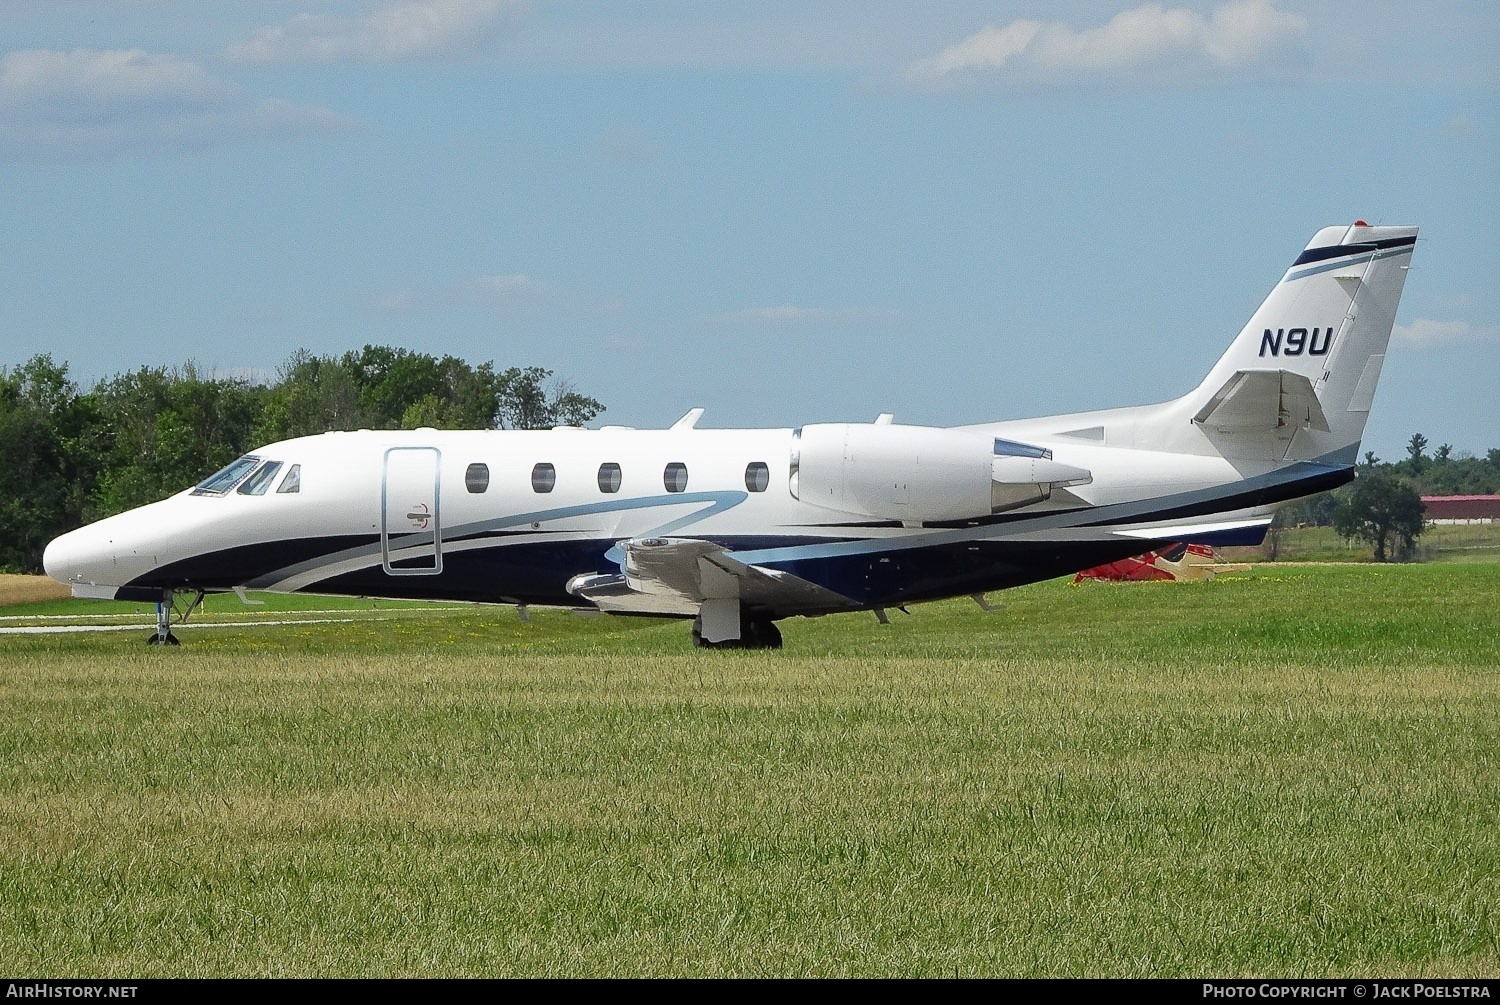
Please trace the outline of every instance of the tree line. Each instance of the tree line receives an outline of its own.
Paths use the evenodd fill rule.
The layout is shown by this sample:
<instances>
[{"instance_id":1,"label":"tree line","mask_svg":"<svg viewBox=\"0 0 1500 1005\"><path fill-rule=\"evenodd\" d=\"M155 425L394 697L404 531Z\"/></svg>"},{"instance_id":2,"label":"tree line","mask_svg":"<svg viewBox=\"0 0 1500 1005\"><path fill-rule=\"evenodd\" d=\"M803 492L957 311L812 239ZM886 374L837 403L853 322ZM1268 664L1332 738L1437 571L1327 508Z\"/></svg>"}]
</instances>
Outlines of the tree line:
<instances>
[{"instance_id":1,"label":"tree line","mask_svg":"<svg viewBox=\"0 0 1500 1005\"><path fill-rule=\"evenodd\" d=\"M475 366L452 356L437 357L400 348L370 345L338 356L316 356L302 349L279 368L274 382L205 375L192 362L178 368L148 367L106 378L85 392L69 378L67 365L40 354L13 368L0 367L0 571L39 572L44 546L62 531L166 497L191 485L257 445L335 429L468 428L537 428L584 424L605 410L602 404L537 366L497 369L491 361Z\"/></svg>"},{"instance_id":2,"label":"tree line","mask_svg":"<svg viewBox=\"0 0 1500 1005\"><path fill-rule=\"evenodd\" d=\"M1395 462L1383 462L1371 451L1366 451L1353 484L1309 498L1279 511L1271 533L1273 552L1280 528L1308 524L1333 527L1347 541L1359 540L1371 545L1376 561L1410 558L1424 527L1422 496L1500 494L1500 448L1490 448L1484 458L1455 454L1451 445L1441 444L1428 456L1429 439L1417 432L1408 440L1405 458Z\"/></svg>"}]
</instances>

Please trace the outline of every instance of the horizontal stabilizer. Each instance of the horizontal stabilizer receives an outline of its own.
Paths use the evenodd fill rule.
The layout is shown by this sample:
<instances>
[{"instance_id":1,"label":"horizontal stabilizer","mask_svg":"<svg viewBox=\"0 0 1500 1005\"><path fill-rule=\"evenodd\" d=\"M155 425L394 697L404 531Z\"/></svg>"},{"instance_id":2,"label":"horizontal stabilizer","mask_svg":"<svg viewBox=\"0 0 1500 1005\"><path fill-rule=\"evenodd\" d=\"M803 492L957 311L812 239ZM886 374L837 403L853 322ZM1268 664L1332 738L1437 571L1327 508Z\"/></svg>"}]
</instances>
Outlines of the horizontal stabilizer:
<instances>
[{"instance_id":1,"label":"horizontal stabilizer","mask_svg":"<svg viewBox=\"0 0 1500 1005\"><path fill-rule=\"evenodd\" d=\"M1304 428L1327 432L1329 426L1311 382L1306 376L1285 370L1241 370L1236 372L1193 418L1194 423L1228 431L1270 430Z\"/></svg>"}]
</instances>

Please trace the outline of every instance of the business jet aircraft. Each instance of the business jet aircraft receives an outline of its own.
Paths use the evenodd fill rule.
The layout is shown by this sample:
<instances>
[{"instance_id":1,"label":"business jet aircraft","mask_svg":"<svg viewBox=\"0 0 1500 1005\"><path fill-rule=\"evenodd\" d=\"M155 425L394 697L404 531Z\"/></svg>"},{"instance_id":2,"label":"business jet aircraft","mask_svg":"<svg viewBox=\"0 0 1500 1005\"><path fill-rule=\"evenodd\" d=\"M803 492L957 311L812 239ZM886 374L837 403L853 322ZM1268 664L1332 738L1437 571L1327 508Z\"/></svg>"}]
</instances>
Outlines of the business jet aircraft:
<instances>
[{"instance_id":1,"label":"business jet aircraft","mask_svg":"<svg viewBox=\"0 0 1500 1005\"><path fill-rule=\"evenodd\" d=\"M793 429L699 430L699 407L665 430L597 429L333 432L270 444L234 461L192 489L60 536L45 550L45 570L79 596L158 602L157 643L172 644L172 601L178 592L262 591L588 607L615 614L691 617L696 645L753 648L780 646L780 618L902 608L911 603L987 592L1067 574L1173 543L1258 544L1278 505L1350 482L1418 230L1359 223L1319 230L1196 390L1163 404L946 428L897 424L888 413L867 424L814 424Z\"/></svg>"}]
</instances>

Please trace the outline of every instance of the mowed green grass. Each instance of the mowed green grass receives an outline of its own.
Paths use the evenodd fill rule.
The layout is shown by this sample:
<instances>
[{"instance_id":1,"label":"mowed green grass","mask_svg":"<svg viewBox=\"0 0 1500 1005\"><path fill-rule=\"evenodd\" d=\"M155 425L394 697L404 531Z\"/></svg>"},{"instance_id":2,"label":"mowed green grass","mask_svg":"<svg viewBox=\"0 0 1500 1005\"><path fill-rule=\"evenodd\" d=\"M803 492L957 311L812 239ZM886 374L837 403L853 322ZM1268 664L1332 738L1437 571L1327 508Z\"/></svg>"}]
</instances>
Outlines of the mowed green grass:
<instances>
[{"instance_id":1,"label":"mowed green grass","mask_svg":"<svg viewBox=\"0 0 1500 1005\"><path fill-rule=\"evenodd\" d=\"M987 614L968 601L919 606L882 627L871 614L785 622L783 652L694 652L683 623L514 611L297 600L301 610L348 609L358 622L254 627L236 601L211 606L208 618L235 626L183 630L180 650L145 646L149 614L135 632L0 638L0 969L26 977L379 976L1495 976L1500 961L1500 564L1276 569L1193 584L1042 584L991 596L1006 608ZM60 611L7 608L12 618Z\"/></svg>"},{"instance_id":2,"label":"mowed green grass","mask_svg":"<svg viewBox=\"0 0 1500 1005\"><path fill-rule=\"evenodd\" d=\"M1430 525L1425 527L1416 544L1416 558L1423 562L1451 562L1467 564L1500 562L1500 524ZM1360 540L1344 540L1333 527L1304 526L1280 530L1276 562L1318 561L1327 562L1373 562L1373 546ZM1220 560L1226 562L1263 562L1271 551L1269 541L1253 547L1219 549Z\"/></svg>"}]
</instances>

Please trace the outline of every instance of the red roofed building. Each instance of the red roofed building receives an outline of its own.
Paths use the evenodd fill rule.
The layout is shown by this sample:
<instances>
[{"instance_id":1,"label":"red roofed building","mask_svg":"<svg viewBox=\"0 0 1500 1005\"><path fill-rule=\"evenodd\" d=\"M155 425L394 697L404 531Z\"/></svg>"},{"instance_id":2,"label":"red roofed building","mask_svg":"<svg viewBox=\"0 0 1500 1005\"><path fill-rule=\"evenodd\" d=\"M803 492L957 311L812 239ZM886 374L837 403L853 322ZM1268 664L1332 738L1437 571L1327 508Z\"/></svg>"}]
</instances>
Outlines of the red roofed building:
<instances>
[{"instance_id":1,"label":"red roofed building","mask_svg":"<svg viewBox=\"0 0 1500 1005\"><path fill-rule=\"evenodd\" d=\"M1467 524L1487 524L1500 522L1500 495L1454 495L1450 496L1423 496L1424 511L1423 518L1425 523L1436 525Z\"/></svg>"}]
</instances>

